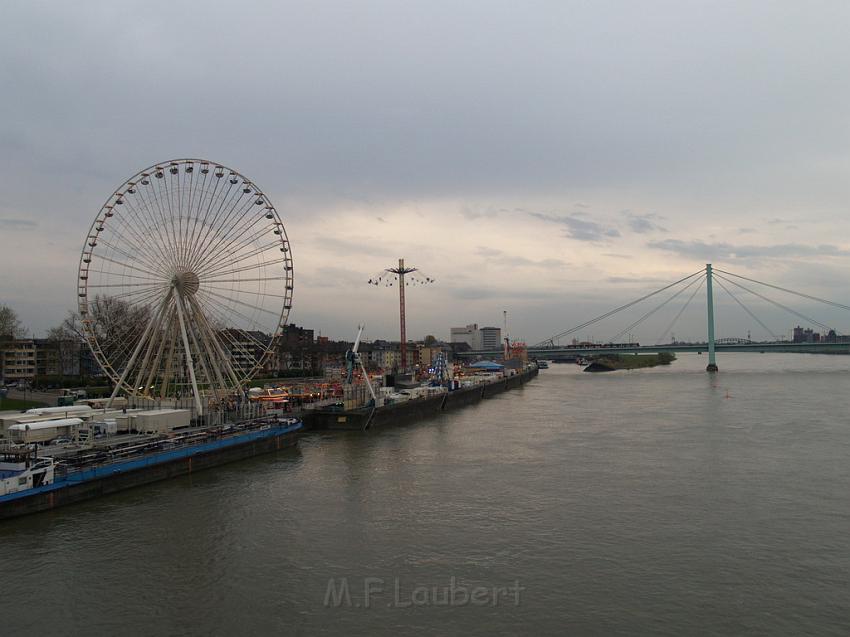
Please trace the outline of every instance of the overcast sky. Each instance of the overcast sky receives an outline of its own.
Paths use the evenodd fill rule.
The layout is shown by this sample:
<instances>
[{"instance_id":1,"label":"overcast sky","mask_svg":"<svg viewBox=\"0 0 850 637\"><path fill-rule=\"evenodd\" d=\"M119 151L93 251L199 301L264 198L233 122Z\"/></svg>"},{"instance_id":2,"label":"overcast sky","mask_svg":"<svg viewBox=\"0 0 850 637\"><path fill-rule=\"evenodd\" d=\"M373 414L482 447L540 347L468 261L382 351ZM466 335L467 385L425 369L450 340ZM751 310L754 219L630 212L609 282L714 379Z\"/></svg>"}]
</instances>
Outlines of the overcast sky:
<instances>
[{"instance_id":1,"label":"overcast sky","mask_svg":"<svg viewBox=\"0 0 850 637\"><path fill-rule=\"evenodd\" d=\"M836 2L559 1L555 2L440 1L304 2L43 2L5 0L0 21L0 301L13 307L37 336L74 306L79 255L88 227L105 200L127 177L155 162L178 157L203 157L237 168L264 189L283 216L293 249L296 283L292 321L333 337L353 338L358 321L366 321L369 338L397 338L397 299L394 289L369 287L366 280L401 257L438 281L430 287L412 289L408 299L409 337L447 336L450 325L499 324L508 309L511 335L535 342L714 262L717 267L850 304L850 244L847 213L850 190L850 3ZM718 290L718 336L767 337L758 325ZM679 338L704 338L704 298L699 297L673 330ZM850 333L850 313L829 312L776 294L774 298ZM743 297L775 333L786 334L800 319ZM676 314L673 302L633 336L650 343ZM642 314L636 312L579 336L607 339Z\"/></svg>"}]
</instances>

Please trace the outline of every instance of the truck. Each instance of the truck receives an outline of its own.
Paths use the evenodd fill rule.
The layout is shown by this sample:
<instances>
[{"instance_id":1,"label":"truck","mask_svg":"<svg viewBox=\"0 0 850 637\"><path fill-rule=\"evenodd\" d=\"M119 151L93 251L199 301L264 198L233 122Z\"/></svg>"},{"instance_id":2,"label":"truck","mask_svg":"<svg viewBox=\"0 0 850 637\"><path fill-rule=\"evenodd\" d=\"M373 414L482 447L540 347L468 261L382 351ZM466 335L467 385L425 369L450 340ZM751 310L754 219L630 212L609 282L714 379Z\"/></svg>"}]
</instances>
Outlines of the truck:
<instances>
[{"instance_id":1,"label":"truck","mask_svg":"<svg viewBox=\"0 0 850 637\"><path fill-rule=\"evenodd\" d=\"M57 406L66 406L73 405L75 401L86 398L87 396L85 390L79 389L72 389L64 388L60 390L61 393L57 400Z\"/></svg>"}]
</instances>

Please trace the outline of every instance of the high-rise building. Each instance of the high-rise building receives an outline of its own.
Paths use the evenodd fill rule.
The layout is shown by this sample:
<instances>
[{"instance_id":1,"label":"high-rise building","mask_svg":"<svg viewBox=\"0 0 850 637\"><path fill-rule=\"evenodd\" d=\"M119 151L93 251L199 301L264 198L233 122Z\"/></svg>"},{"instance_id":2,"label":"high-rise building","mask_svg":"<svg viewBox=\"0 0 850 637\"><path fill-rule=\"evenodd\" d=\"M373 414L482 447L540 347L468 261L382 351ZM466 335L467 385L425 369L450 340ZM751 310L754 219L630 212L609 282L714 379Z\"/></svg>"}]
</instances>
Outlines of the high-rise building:
<instances>
[{"instance_id":1,"label":"high-rise building","mask_svg":"<svg viewBox=\"0 0 850 637\"><path fill-rule=\"evenodd\" d=\"M502 345L501 338L501 328L497 327L482 327L479 331L480 335L481 349L488 350L496 350L501 349Z\"/></svg>"}]
</instances>

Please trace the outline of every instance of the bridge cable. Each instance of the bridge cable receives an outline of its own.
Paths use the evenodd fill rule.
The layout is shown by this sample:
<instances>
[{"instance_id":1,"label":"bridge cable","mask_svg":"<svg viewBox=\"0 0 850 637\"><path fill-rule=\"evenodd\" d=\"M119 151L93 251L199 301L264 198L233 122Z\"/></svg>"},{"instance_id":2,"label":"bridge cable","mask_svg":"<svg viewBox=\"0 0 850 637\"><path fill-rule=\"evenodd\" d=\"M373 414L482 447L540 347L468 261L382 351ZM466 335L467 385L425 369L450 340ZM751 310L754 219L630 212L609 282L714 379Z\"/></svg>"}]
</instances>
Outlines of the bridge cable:
<instances>
[{"instance_id":1,"label":"bridge cable","mask_svg":"<svg viewBox=\"0 0 850 637\"><path fill-rule=\"evenodd\" d=\"M564 331L549 338L539 342L532 347L541 347L548 343L554 346L554 341L568 335L578 331L615 314L675 286L696 276L704 274L706 270L702 269L697 272L682 278L677 281L619 307L577 326Z\"/></svg>"},{"instance_id":2,"label":"bridge cable","mask_svg":"<svg viewBox=\"0 0 850 637\"><path fill-rule=\"evenodd\" d=\"M809 317L786 306L765 296L746 287L739 283L721 275L718 275L718 277L760 298L810 323L821 327L827 330L832 330L833 328Z\"/></svg>"},{"instance_id":3,"label":"bridge cable","mask_svg":"<svg viewBox=\"0 0 850 637\"><path fill-rule=\"evenodd\" d=\"M829 305L835 307L847 310L850 310L850 306L845 305L824 299L778 286L753 279L744 276L718 269L714 269L714 272L718 272L729 275L781 291Z\"/></svg>"},{"instance_id":4,"label":"bridge cable","mask_svg":"<svg viewBox=\"0 0 850 637\"><path fill-rule=\"evenodd\" d=\"M698 292L700 291L705 283L705 278L699 279L700 283L690 296L686 302L676 315L674 318L661 335L655 342L656 345L661 345L663 340L672 329Z\"/></svg>"},{"instance_id":5,"label":"bridge cable","mask_svg":"<svg viewBox=\"0 0 850 637\"><path fill-rule=\"evenodd\" d=\"M703 279L694 279L689 283L653 309L645 314L630 325L617 334L612 338L607 341L610 343L614 343L625 334L651 316L671 301L687 290L696 283Z\"/></svg>"},{"instance_id":6,"label":"bridge cable","mask_svg":"<svg viewBox=\"0 0 850 637\"><path fill-rule=\"evenodd\" d=\"M777 341L781 340L779 336L773 332L740 300L724 285L722 281L718 278L717 282L735 302L761 326L773 339Z\"/></svg>"}]
</instances>

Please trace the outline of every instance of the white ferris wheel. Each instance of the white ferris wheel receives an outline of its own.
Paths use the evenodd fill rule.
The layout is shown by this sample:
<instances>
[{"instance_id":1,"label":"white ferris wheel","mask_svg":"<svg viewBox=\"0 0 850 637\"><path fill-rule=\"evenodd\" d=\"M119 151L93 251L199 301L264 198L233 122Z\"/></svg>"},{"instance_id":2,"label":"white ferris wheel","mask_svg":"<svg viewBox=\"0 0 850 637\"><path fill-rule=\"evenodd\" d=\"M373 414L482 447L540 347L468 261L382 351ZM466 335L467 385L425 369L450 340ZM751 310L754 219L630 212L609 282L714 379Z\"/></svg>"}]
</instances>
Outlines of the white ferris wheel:
<instances>
[{"instance_id":1,"label":"white ferris wheel","mask_svg":"<svg viewBox=\"0 0 850 637\"><path fill-rule=\"evenodd\" d=\"M161 399L192 396L198 413L204 413L211 401L226 399L241 389L269 360L292 307L293 267L290 245L281 218L265 194L245 176L218 163L197 159L179 159L156 164L134 175L112 193L96 217L85 240L79 264L78 303L83 333L98 363L115 384L113 399L119 390L131 396Z\"/></svg>"}]
</instances>

